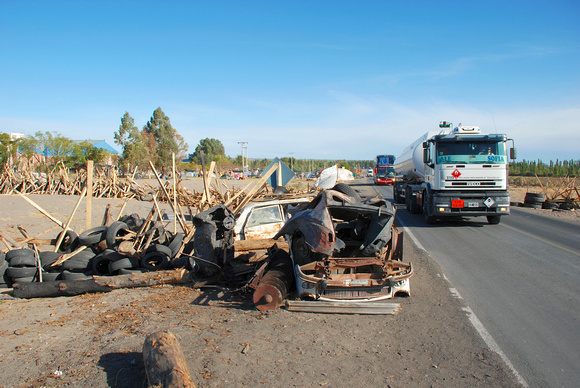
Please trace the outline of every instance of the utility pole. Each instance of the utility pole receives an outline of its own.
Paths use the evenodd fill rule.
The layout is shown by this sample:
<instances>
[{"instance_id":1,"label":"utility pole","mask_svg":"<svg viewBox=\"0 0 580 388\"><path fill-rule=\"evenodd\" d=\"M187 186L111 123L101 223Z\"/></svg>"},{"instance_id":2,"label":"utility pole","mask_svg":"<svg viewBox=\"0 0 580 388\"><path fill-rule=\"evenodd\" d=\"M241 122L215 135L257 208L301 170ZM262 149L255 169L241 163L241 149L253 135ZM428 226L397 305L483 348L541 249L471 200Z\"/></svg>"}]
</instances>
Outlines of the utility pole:
<instances>
[{"instance_id":1,"label":"utility pole","mask_svg":"<svg viewBox=\"0 0 580 388\"><path fill-rule=\"evenodd\" d=\"M290 152L289 154L291 155L291 164L290 168L293 172L293 156L294 152Z\"/></svg>"},{"instance_id":2,"label":"utility pole","mask_svg":"<svg viewBox=\"0 0 580 388\"><path fill-rule=\"evenodd\" d=\"M241 145L242 152L241 157L242 155L242 171L245 178L247 176L246 169L246 165L244 161L244 151L246 151L246 160L247 158L247 146L244 146L249 143L247 142L241 141L237 143Z\"/></svg>"}]
</instances>

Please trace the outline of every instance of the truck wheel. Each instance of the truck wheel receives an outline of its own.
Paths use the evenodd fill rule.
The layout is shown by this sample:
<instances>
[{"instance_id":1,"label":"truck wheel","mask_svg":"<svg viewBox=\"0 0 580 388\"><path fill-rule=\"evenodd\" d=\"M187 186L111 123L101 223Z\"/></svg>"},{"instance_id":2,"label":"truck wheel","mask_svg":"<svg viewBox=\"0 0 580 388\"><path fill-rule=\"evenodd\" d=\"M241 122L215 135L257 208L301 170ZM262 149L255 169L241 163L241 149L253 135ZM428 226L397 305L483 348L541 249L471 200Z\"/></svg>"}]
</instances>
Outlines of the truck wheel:
<instances>
[{"instance_id":1,"label":"truck wheel","mask_svg":"<svg viewBox=\"0 0 580 388\"><path fill-rule=\"evenodd\" d=\"M427 193L424 193L423 198L423 211L425 222L430 225L435 224L436 219L437 218L430 214L429 201Z\"/></svg>"},{"instance_id":2,"label":"truck wheel","mask_svg":"<svg viewBox=\"0 0 580 388\"><path fill-rule=\"evenodd\" d=\"M490 216L487 216L488 223L491 224L499 224L501 220L501 216L499 215L494 215Z\"/></svg>"}]
</instances>

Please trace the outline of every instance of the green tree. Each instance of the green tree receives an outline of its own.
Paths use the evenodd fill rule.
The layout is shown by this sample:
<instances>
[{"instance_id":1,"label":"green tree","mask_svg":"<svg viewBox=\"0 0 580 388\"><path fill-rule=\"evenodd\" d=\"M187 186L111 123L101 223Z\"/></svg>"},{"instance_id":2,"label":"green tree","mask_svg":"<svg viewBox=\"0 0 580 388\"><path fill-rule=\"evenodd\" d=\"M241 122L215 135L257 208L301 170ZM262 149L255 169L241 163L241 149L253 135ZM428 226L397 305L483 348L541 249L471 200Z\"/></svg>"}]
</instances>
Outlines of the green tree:
<instances>
[{"instance_id":1,"label":"green tree","mask_svg":"<svg viewBox=\"0 0 580 388\"><path fill-rule=\"evenodd\" d=\"M88 160L92 160L96 163L102 163L109 153L105 150L100 148L95 147L87 141L82 142L74 144L71 154L67 156L65 163L68 167L79 168L85 167Z\"/></svg>"},{"instance_id":2,"label":"green tree","mask_svg":"<svg viewBox=\"0 0 580 388\"><path fill-rule=\"evenodd\" d=\"M10 135L6 133L0 133L0 165L3 166L9 161L13 161L16 157L20 141L20 139L11 140Z\"/></svg>"},{"instance_id":3,"label":"green tree","mask_svg":"<svg viewBox=\"0 0 580 388\"><path fill-rule=\"evenodd\" d=\"M220 140L211 138L205 138L200 141L193 154L189 154L189 158L197 164L201 164L201 151L203 151L206 163L213 161L217 163L227 163L228 160L225 154L225 149L223 145Z\"/></svg>"},{"instance_id":4,"label":"green tree","mask_svg":"<svg viewBox=\"0 0 580 388\"><path fill-rule=\"evenodd\" d=\"M131 171L133 166L137 166L147 169L148 156L146 151L147 149L142 134L134 124L134 120L127 111L121 119L121 123L118 131L114 133L114 142L123 148L120 163L128 168Z\"/></svg>"},{"instance_id":5,"label":"green tree","mask_svg":"<svg viewBox=\"0 0 580 388\"><path fill-rule=\"evenodd\" d=\"M178 138L177 132L171 125L170 120L159 107L153 113L152 117L143 128L143 132L148 135L147 143L149 146L150 156L153 163L157 167L163 172L172 165L172 153L178 155L181 149L186 148L186 144L181 137Z\"/></svg>"},{"instance_id":6,"label":"green tree","mask_svg":"<svg viewBox=\"0 0 580 388\"><path fill-rule=\"evenodd\" d=\"M65 158L71 154L74 148L74 142L70 139L57 132L48 132L50 131L43 132L39 131L34 134L37 141L38 150L53 162L48 165L55 165L65 160Z\"/></svg>"}]
</instances>

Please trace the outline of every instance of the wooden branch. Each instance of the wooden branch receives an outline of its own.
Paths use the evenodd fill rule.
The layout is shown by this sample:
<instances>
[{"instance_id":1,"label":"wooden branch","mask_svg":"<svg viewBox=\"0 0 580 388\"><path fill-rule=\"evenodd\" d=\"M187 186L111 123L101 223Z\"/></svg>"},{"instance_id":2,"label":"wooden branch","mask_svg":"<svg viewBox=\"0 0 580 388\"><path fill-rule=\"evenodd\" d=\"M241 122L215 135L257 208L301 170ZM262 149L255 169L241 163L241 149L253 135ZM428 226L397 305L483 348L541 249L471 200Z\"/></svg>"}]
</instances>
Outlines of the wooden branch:
<instances>
[{"instance_id":1,"label":"wooden branch","mask_svg":"<svg viewBox=\"0 0 580 388\"><path fill-rule=\"evenodd\" d=\"M18 191L18 195L24 199L48 218L64 229L65 224L60 221L51 215L46 211L29 198L19 192Z\"/></svg>"},{"instance_id":2,"label":"wooden branch","mask_svg":"<svg viewBox=\"0 0 580 388\"><path fill-rule=\"evenodd\" d=\"M57 242L56 241L54 252L58 252L59 247L62 242L65 238L66 232L69 228L71 222L74 216L74 215L78 208L87 191L86 187L85 187L82 192L66 224L63 228L63 230L59 235Z\"/></svg>"}]
</instances>

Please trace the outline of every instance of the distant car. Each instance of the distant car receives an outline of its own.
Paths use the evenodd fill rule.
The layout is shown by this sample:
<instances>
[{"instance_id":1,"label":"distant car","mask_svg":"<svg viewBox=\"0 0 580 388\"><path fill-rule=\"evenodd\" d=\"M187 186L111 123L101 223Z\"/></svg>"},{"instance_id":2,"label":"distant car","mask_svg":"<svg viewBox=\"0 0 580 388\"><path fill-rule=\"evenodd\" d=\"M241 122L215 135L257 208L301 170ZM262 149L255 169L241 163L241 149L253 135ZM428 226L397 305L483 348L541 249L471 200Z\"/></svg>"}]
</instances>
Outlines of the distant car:
<instances>
[{"instance_id":1,"label":"distant car","mask_svg":"<svg viewBox=\"0 0 580 388\"><path fill-rule=\"evenodd\" d=\"M367 177L373 177L374 173L373 175L373 169L368 169L367 173Z\"/></svg>"}]
</instances>

